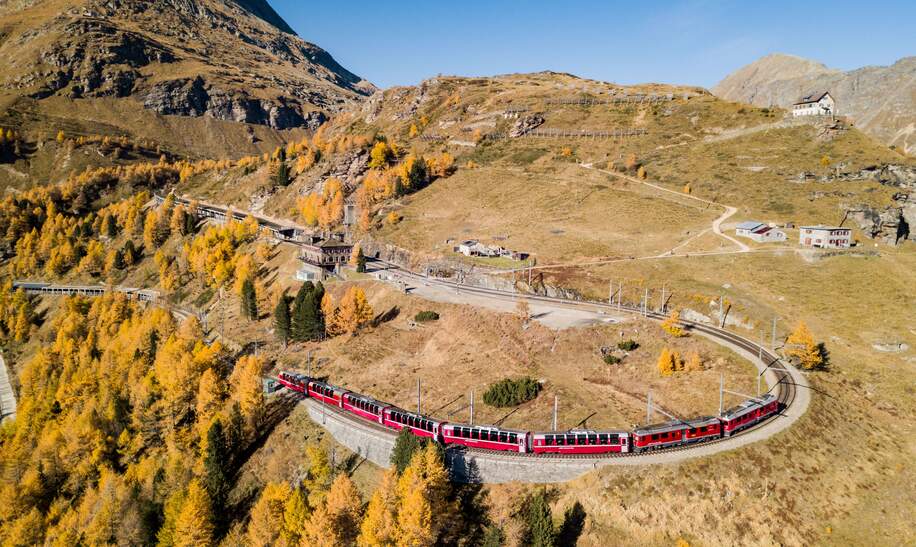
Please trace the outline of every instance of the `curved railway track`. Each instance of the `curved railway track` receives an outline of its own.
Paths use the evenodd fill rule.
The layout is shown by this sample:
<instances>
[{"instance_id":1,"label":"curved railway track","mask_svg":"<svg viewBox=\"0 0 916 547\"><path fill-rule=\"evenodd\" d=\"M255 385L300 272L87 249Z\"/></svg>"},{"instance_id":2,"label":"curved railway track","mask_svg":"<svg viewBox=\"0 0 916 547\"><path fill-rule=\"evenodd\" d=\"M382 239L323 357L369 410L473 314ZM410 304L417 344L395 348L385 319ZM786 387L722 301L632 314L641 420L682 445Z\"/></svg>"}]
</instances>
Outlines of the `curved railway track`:
<instances>
[{"instance_id":1,"label":"curved railway track","mask_svg":"<svg viewBox=\"0 0 916 547\"><path fill-rule=\"evenodd\" d=\"M750 355L749 360L754 361L755 355L760 357L763 367L759 374L770 372L776 377L768 391L776 390L781 412L772 417L730 436L692 444L688 444L638 453L586 454L574 455L518 453L469 448L460 448L475 456L480 456L493 460L505 459L515 461L569 461L586 460L590 462L632 460L660 454L679 453L719 444L735 444L736 439L743 440L758 430L768 427L772 422L782 416L796 403L799 385L807 388L807 383L797 370L782 361L768 349L727 330L691 321L680 321L685 327L722 344L736 348ZM659 321L666 319L663 314L628 305L618 306L601 302L584 301L512 292L466 285L443 279L429 278L386 261L375 259L400 276L419 282L484 296L515 300L522 299L533 302L542 302L550 305L597 312L618 311L641 315ZM340 415L348 419L393 435L390 429L360 419L341 411ZM258 223L274 231L289 227L270 219L256 215ZM228 209L210 204L199 204L198 208L217 214L226 215ZM792 417L792 422L807 410L809 394L805 393L800 412ZM298 245L297 240L279 239L283 243ZM243 218L242 213L234 212L234 218ZM334 412L334 408L323 405L328 410Z\"/></svg>"},{"instance_id":2,"label":"curved railway track","mask_svg":"<svg viewBox=\"0 0 916 547\"><path fill-rule=\"evenodd\" d=\"M750 355L753 362L759 355L763 366L760 375L770 371L775 379L767 392L775 392L780 403L780 412L772 417L740 431L731 436L700 442L642 452L595 454L548 454L522 453L462 447L456 447L448 449L464 452L471 456L482 457L492 461L518 462L522 461L551 462L570 462L583 461L596 464L628 460L634 463L649 456L680 453L716 445L731 444L767 426L791 408L796 401L799 383L804 383L799 373L770 350L737 334L724 329L690 321L680 321L684 326L692 331L741 350ZM429 278L387 262L380 261L400 276L419 282L437 285L479 295L542 302L552 305L597 311L617 311L619 306L602 303L515 293L493 289L463 285L451 281ZM336 413L352 422L357 422L383 433L395 435L390 429L361 419L322 403L326 411ZM642 315L658 322L668 317L652 310L645 313L638 307L621 305L619 311Z\"/></svg>"}]
</instances>

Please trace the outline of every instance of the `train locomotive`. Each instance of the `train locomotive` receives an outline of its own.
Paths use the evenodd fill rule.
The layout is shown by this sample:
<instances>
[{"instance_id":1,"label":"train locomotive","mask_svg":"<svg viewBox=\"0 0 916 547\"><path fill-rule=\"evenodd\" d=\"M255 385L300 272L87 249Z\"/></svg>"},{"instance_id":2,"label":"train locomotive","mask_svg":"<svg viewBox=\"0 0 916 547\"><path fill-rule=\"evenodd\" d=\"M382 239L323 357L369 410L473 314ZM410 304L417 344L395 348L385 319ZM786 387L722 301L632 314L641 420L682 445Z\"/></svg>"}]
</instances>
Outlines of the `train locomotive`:
<instances>
[{"instance_id":1,"label":"train locomotive","mask_svg":"<svg viewBox=\"0 0 916 547\"><path fill-rule=\"evenodd\" d=\"M444 444L491 450L524 453L570 455L642 452L704 442L730 436L765 420L778 412L780 407L776 396L770 393L746 400L719 415L672 421L638 428L634 431L612 430L605 431L577 430L549 432L532 432L489 426L445 422L426 415L408 411L365 395L350 391L295 372L281 371L277 378L278 382L289 390L338 408L362 419L396 431L407 428L412 434Z\"/></svg>"}]
</instances>

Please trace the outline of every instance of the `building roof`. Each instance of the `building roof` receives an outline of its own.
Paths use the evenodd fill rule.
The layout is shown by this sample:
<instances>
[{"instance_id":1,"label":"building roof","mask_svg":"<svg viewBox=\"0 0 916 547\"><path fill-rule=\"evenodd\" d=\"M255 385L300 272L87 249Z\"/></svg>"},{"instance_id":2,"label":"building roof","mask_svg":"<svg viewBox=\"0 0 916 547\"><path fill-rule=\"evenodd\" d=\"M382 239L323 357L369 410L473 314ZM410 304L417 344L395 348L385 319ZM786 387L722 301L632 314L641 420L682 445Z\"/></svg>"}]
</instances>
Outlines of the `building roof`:
<instances>
[{"instance_id":1,"label":"building roof","mask_svg":"<svg viewBox=\"0 0 916 547\"><path fill-rule=\"evenodd\" d=\"M737 225L735 229L754 230L763 225L764 224L759 222L753 221L746 221Z\"/></svg>"},{"instance_id":2,"label":"building roof","mask_svg":"<svg viewBox=\"0 0 916 547\"><path fill-rule=\"evenodd\" d=\"M796 105L816 103L829 94L829 92L825 91L823 92L818 92L807 95L801 98L796 102L792 104Z\"/></svg>"},{"instance_id":3,"label":"building roof","mask_svg":"<svg viewBox=\"0 0 916 547\"><path fill-rule=\"evenodd\" d=\"M825 231L844 230L848 231L852 229L849 228L839 227L819 225L813 226L801 226L800 229L817 230Z\"/></svg>"}]
</instances>

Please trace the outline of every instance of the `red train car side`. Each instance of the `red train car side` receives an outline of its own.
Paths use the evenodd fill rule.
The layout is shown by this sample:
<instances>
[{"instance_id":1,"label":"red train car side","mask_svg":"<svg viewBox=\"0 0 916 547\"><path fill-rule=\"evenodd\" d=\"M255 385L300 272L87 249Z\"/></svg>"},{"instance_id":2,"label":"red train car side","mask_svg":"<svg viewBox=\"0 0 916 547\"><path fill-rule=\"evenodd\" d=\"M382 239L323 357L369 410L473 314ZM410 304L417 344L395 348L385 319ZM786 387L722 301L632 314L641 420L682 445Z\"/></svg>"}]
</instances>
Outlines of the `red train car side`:
<instances>
[{"instance_id":1,"label":"red train car side","mask_svg":"<svg viewBox=\"0 0 916 547\"><path fill-rule=\"evenodd\" d=\"M730 436L739 431L755 424L778 411L779 407L779 403L775 395L769 393L757 398L747 400L723 413L721 419L723 426L723 432L724 436Z\"/></svg>"},{"instance_id":2,"label":"red train car side","mask_svg":"<svg viewBox=\"0 0 916 547\"><path fill-rule=\"evenodd\" d=\"M383 410L388 406L369 397L350 392L342 394L342 408L367 420L383 424Z\"/></svg>"},{"instance_id":3,"label":"red train car side","mask_svg":"<svg viewBox=\"0 0 916 547\"><path fill-rule=\"evenodd\" d=\"M308 378L304 375L292 372L283 371L278 374L277 380L280 384L289 389L298 393L307 394L307 390Z\"/></svg>"},{"instance_id":4,"label":"red train car side","mask_svg":"<svg viewBox=\"0 0 916 547\"><path fill-rule=\"evenodd\" d=\"M528 451L529 432L507 430L489 426L475 426L449 423L442 426L442 436L444 444L456 444L470 447L494 450L513 451L524 453Z\"/></svg>"},{"instance_id":5,"label":"red train car side","mask_svg":"<svg viewBox=\"0 0 916 547\"><path fill-rule=\"evenodd\" d=\"M317 381L311 380L308 384L308 392L309 396L330 405L336 406L342 408L342 397L347 391L341 388Z\"/></svg>"},{"instance_id":6,"label":"red train car side","mask_svg":"<svg viewBox=\"0 0 916 547\"><path fill-rule=\"evenodd\" d=\"M440 428L443 423L425 416L409 412L396 407L385 407L382 411L382 424L397 430L408 428L416 435L423 437L428 437L436 440L440 440Z\"/></svg>"},{"instance_id":7,"label":"red train car side","mask_svg":"<svg viewBox=\"0 0 916 547\"><path fill-rule=\"evenodd\" d=\"M624 453L629 452L630 440L630 433L625 431L609 431L605 432L587 431L572 431L568 432L548 432L532 434L532 452L539 453L576 454Z\"/></svg>"}]
</instances>

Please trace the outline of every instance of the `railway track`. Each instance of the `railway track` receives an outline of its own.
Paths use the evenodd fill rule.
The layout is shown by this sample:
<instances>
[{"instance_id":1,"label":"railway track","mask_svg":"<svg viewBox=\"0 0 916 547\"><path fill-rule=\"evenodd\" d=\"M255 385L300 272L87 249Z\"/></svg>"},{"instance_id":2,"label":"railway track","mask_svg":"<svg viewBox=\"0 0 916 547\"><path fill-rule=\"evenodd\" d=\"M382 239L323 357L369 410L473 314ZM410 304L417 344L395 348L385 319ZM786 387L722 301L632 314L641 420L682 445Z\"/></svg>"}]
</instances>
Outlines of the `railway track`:
<instances>
[{"instance_id":1,"label":"railway track","mask_svg":"<svg viewBox=\"0 0 916 547\"><path fill-rule=\"evenodd\" d=\"M492 461L517 462L521 461L552 462L590 462L596 464L625 460L633 460L652 455L679 453L713 445L726 444L767 426L786 412L795 402L797 394L795 371L771 350L728 330L690 321L681 321L683 325L688 329L736 347L755 357L759 355L765 367L761 374L771 370L776 380L767 392L775 391L780 405L780 412L769 418L744 429L729 437L723 437L700 442L641 452L594 454L548 454L522 453L463 447L452 447L448 450L460 451L474 457L484 457ZM581 301L536 295L520 294L500 290L463 285L450 281L430 278L383 261L379 261L401 276L419 282L434 284L479 295L541 302L577 309L589 308L593 311L620 311L641 315L660 322L668 317L663 314L653 311L644 311L638 307L625 305L618 306L597 302ZM325 412L332 412L351 422L357 422L379 432L395 435L390 429L358 418L337 408L322 403Z\"/></svg>"},{"instance_id":2,"label":"railway track","mask_svg":"<svg viewBox=\"0 0 916 547\"><path fill-rule=\"evenodd\" d=\"M592 455L586 454L569 455L553 454L516 453L461 447L474 456L484 456L491 459L506 458L517 462L519 458L541 461L567 461L585 460L596 462L687 451L702 447L733 441L764 427L785 413L795 403L798 393L797 384L800 377L797 372L770 350L727 330L691 321L680 321L688 329L738 348L752 355L758 354L766 367L759 374L771 371L777 379L768 391L776 390L781 412L771 417L728 437L643 452ZM601 302L584 301L512 292L460 284L452 281L427 277L384 260L374 259L400 276L422 283L427 283L479 295L517 300L521 299L574 309L599 312L618 311L641 315L659 321L664 320L667 316L654 311L646 311L631 305L614 305ZM276 232L289 226L255 215L260 224ZM340 411L341 416L364 425L375 426L380 431L392 434L390 429L354 417L348 413ZM199 204L198 208L213 214L226 216L228 209L210 204ZM298 245L296 240L280 239L282 243ZM245 215L239 212L233 212L235 218L241 220ZM339 412L334 407L324 406L326 411ZM808 406L806 397L802 411ZM186 199L178 198L179 202L186 203ZM157 200L164 199L156 195Z\"/></svg>"}]
</instances>

